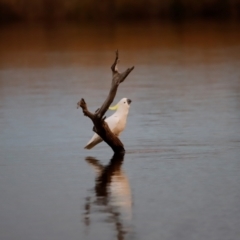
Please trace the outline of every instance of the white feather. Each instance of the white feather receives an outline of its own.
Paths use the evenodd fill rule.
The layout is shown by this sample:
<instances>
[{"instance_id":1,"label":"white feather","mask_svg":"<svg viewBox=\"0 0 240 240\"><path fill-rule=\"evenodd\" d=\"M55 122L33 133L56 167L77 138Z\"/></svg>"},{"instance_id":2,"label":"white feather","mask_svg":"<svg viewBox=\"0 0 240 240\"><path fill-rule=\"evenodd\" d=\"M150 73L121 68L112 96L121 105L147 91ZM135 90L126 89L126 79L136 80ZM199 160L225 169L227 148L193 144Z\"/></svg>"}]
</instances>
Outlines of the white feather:
<instances>
[{"instance_id":1,"label":"white feather","mask_svg":"<svg viewBox=\"0 0 240 240\"><path fill-rule=\"evenodd\" d=\"M126 98L122 98L124 99L121 99L117 105L118 105L118 108L116 112L105 120L105 121L108 125L111 131L117 136L121 135L120 134L125 128L128 114L130 105L129 106L128 99ZM87 144L85 147L85 149L90 149L102 141L101 137L97 134L95 133L91 139Z\"/></svg>"}]
</instances>

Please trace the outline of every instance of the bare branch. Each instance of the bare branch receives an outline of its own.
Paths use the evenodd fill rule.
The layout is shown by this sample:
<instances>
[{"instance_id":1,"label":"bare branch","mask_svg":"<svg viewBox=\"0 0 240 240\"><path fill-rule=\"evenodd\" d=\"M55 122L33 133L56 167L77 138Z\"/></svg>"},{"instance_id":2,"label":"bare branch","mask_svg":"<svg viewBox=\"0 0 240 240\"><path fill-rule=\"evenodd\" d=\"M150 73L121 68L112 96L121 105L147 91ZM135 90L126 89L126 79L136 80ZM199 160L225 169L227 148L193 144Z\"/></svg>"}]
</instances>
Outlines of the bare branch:
<instances>
[{"instance_id":1,"label":"bare branch","mask_svg":"<svg viewBox=\"0 0 240 240\"><path fill-rule=\"evenodd\" d=\"M119 84L124 81L126 77L127 77L134 68L134 66L131 68L129 68L125 71L123 73L115 72L113 77L112 82L111 88L107 98L106 99L102 106L98 112L98 115L101 119L103 116L106 112L113 101L116 95ZM116 62L116 59L115 60Z\"/></svg>"},{"instance_id":2,"label":"bare branch","mask_svg":"<svg viewBox=\"0 0 240 240\"><path fill-rule=\"evenodd\" d=\"M94 114L92 114L92 113L88 111L87 105L84 99L82 98L77 104L77 108L81 107L84 114L84 115L88 117L92 120L94 119Z\"/></svg>"},{"instance_id":3,"label":"bare branch","mask_svg":"<svg viewBox=\"0 0 240 240\"><path fill-rule=\"evenodd\" d=\"M134 68L134 67L129 68L122 73L119 73L116 68L116 67L118 60L118 51L117 49L115 60L111 67L112 71L113 74L111 87L108 95L106 99L102 105L101 108L96 110L94 114L88 111L86 102L82 98L77 104L78 108L81 107L83 112L85 116L89 117L93 122L94 125L93 130L95 132L112 148L115 153L121 153L125 151L122 143L117 136L114 135L109 128L108 124L105 121L106 117L103 117L111 104L113 101L116 95L119 84L122 83Z\"/></svg>"},{"instance_id":4,"label":"bare branch","mask_svg":"<svg viewBox=\"0 0 240 240\"><path fill-rule=\"evenodd\" d=\"M113 73L114 75L117 71L118 55L118 50L116 50L116 55L115 60L111 67Z\"/></svg>"},{"instance_id":5,"label":"bare branch","mask_svg":"<svg viewBox=\"0 0 240 240\"><path fill-rule=\"evenodd\" d=\"M121 73L121 75L120 80L119 78L120 83L124 81L125 79L130 73L134 68L134 66L132 67L127 69L125 72Z\"/></svg>"}]
</instances>

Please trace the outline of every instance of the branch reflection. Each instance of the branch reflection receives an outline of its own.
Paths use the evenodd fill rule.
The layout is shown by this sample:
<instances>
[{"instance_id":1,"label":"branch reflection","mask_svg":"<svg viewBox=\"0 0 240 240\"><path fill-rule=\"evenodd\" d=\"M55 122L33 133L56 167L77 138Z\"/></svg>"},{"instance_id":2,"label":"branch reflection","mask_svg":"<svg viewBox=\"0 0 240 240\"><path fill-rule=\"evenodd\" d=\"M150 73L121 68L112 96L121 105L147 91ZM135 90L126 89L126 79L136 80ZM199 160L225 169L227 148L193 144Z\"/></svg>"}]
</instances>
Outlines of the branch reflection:
<instances>
[{"instance_id":1,"label":"branch reflection","mask_svg":"<svg viewBox=\"0 0 240 240\"><path fill-rule=\"evenodd\" d=\"M93 209L94 211L103 213L106 216L105 221L108 222L113 223L115 231L117 232L117 240L123 240L125 235L130 232L131 228L132 206L132 200L131 191L128 179L121 167L124 160L124 154L114 154L108 165L105 166L100 163L100 161L95 158L91 157L87 157L86 160L89 164L89 165L93 167L96 172L95 189L94 187L95 197L86 197L84 220L86 226L91 225L91 221L90 216L94 214Z\"/></svg>"}]
</instances>

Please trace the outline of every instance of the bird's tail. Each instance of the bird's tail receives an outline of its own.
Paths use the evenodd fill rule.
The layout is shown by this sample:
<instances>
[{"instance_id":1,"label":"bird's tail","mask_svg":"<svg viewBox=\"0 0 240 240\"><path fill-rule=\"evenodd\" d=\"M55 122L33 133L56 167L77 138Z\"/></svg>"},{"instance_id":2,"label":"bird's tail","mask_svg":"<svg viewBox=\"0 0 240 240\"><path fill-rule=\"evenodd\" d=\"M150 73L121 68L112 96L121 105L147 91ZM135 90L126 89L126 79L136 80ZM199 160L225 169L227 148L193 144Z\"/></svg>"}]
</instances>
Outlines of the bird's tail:
<instances>
[{"instance_id":1,"label":"bird's tail","mask_svg":"<svg viewBox=\"0 0 240 240\"><path fill-rule=\"evenodd\" d=\"M85 149L91 149L98 144L103 141L99 136L98 138L94 139L94 140L89 142L84 148Z\"/></svg>"}]
</instances>

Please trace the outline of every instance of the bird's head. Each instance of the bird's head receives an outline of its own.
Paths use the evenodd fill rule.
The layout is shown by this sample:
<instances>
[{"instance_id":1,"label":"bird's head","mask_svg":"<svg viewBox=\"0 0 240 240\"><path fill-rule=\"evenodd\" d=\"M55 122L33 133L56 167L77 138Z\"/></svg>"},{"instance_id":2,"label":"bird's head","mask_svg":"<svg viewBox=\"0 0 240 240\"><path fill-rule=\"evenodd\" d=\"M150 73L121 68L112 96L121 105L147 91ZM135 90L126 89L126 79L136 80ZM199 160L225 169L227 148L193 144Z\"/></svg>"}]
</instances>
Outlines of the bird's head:
<instances>
[{"instance_id":1,"label":"bird's head","mask_svg":"<svg viewBox=\"0 0 240 240\"><path fill-rule=\"evenodd\" d=\"M131 100L126 98L122 98L116 105L109 108L111 110L115 110L123 112L128 112L128 111L130 107L131 102L132 102Z\"/></svg>"}]
</instances>

